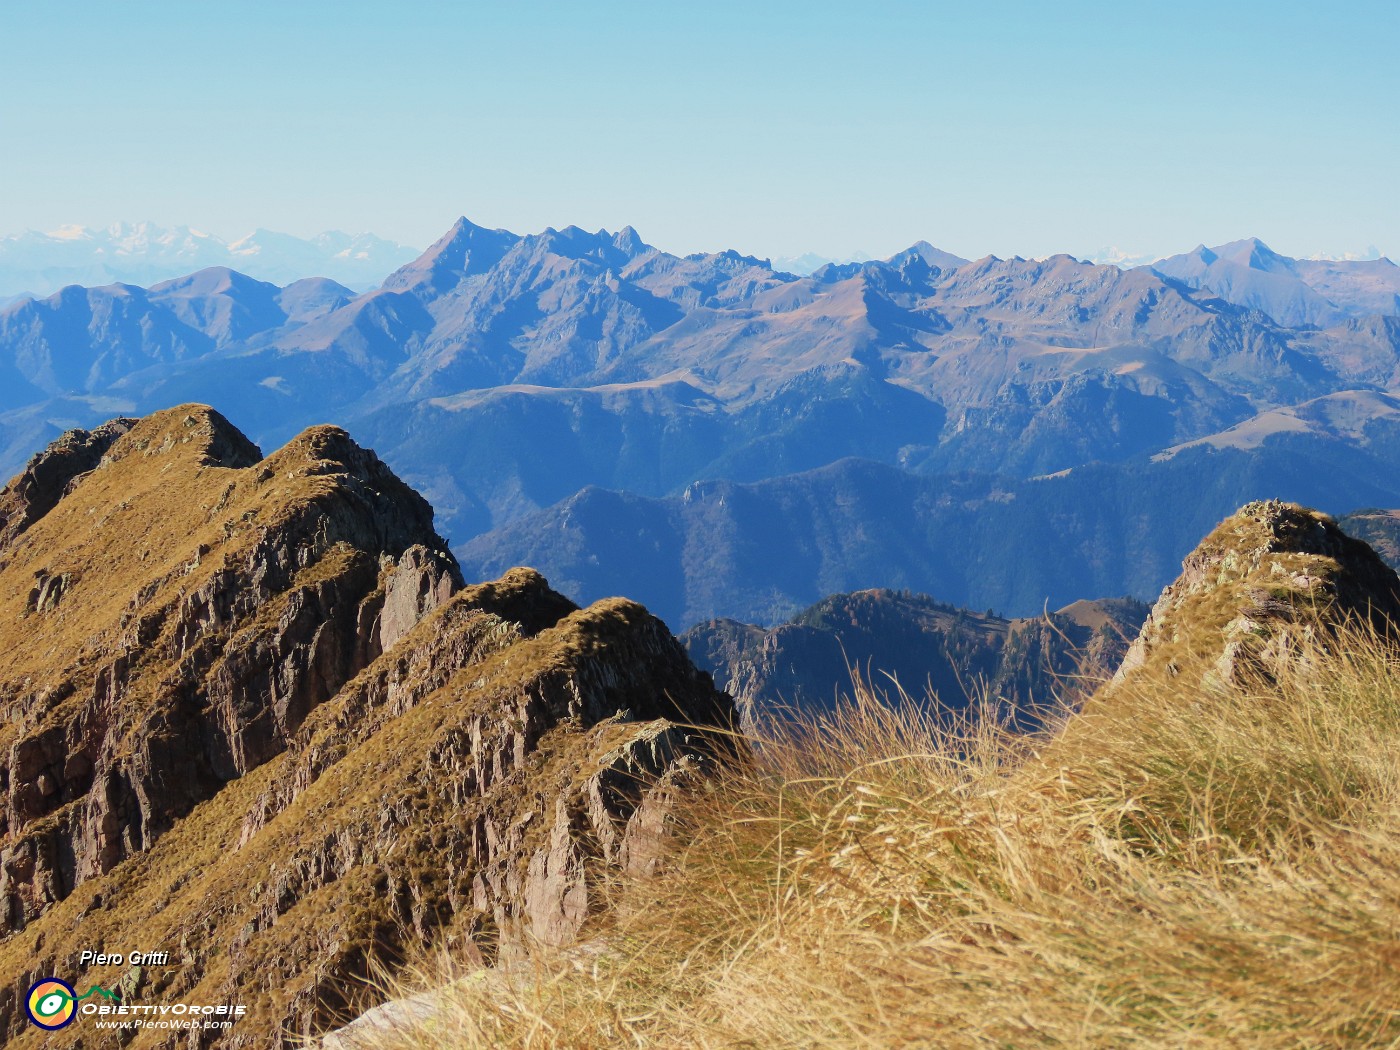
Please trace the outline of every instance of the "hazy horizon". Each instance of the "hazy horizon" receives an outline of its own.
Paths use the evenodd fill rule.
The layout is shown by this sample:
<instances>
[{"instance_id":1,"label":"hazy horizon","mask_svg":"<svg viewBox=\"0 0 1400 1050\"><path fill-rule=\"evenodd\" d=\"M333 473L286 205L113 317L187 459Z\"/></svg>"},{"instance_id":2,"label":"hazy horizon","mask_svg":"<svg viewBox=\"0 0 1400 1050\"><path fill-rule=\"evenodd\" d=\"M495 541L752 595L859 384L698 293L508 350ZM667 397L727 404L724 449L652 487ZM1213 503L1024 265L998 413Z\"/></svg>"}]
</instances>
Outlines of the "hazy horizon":
<instances>
[{"instance_id":1,"label":"hazy horizon","mask_svg":"<svg viewBox=\"0 0 1400 1050\"><path fill-rule=\"evenodd\" d=\"M171 233L182 230L232 246L262 233L308 240L327 235L376 238L393 242L378 231L366 228L319 230L309 235L299 235L262 226L236 233L212 229L207 224L184 222L167 225L149 219L127 220L90 225L70 223L49 229L0 230L0 244L27 236L36 235L63 240L78 240L83 233L134 232L145 226L162 233ZM1362 247L1350 247L1301 254L1284 250L1268 237L1243 233L1238 236L1211 243L1198 240L1190 244L1183 242L1163 253L1139 253L1115 244L1107 244L1088 251L1059 250L1040 255L1012 252L1000 257L1045 258L1062 253L1102 264L1113 264L1124 268L1148 264L1171 256L1191 252L1199 246L1212 247L1253 238L1285 256L1334 260L1367 261L1393 256L1370 243ZM769 260L775 265L814 259L836 263L885 259L927 238L913 237L890 252L872 253L858 247L845 251L824 253L808 249L791 253L766 252L741 244L726 245L714 250L731 249L752 257ZM663 251L677 255L686 253L655 241L642 230L636 230L644 241ZM439 238L435 237L423 244L395 242L396 246L421 253ZM976 259L1000 253L974 251L964 257ZM512 234L529 235L543 231L511 229ZM453 218L463 218L474 222L470 214ZM442 235L452 227L449 223L443 227ZM929 242L938 248L946 248L941 243Z\"/></svg>"},{"instance_id":2,"label":"hazy horizon","mask_svg":"<svg viewBox=\"0 0 1400 1050\"><path fill-rule=\"evenodd\" d=\"M55 4L16 9L7 16L8 59L0 71L1 132L14 145L0 171L0 231L149 219L163 226L193 224L231 239L261 226L305 237L327 230L366 230L402 244L427 245L460 213L485 226L522 230L635 226L650 242L682 254L731 248L766 257L888 255L921 238L964 257L1093 253L1113 245L1128 255L1162 255L1256 235L1284 254L1400 253L1400 210L1393 204L1400 135L1390 110L1400 79L1389 52L1400 28L1400 7L1375 1L1322 11L1303 3L1182 4L1166 11L1081 2L1043 9L1001 4L972 10L904 2L862 11L831 3L714 4L699 10L625 2L599 6L341 5L332 18L322 9L252 0L233 9L202 9L159 0L138 7Z\"/></svg>"}]
</instances>

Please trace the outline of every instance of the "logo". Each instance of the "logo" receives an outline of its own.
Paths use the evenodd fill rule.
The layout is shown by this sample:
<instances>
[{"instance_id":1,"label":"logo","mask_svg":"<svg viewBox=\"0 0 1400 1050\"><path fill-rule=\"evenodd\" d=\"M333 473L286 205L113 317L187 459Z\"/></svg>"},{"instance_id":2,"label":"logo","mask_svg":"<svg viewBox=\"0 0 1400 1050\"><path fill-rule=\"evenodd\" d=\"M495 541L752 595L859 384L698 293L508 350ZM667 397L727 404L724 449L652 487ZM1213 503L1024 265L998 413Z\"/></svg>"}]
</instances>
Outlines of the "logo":
<instances>
[{"instance_id":1,"label":"logo","mask_svg":"<svg viewBox=\"0 0 1400 1050\"><path fill-rule=\"evenodd\" d=\"M118 993L95 985L80 996L69 983L54 977L48 977L40 980L31 986L26 1001L26 1009L30 1022L44 1030L57 1030L65 1027L73 1021L77 1014L77 1003L94 995L99 995L113 1001L119 1001Z\"/></svg>"}]
</instances>

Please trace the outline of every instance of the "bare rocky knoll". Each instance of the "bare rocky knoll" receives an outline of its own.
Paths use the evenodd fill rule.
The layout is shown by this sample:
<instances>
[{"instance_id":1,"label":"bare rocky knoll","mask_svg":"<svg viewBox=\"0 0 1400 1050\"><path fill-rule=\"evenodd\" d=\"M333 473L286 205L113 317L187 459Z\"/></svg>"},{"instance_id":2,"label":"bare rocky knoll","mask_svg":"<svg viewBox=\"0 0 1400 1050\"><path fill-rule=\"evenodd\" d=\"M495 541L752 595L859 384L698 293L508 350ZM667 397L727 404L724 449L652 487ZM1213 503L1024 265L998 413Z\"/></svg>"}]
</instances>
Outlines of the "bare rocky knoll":
<instances>
[{"instance_id":1,"label":"bare rocky knoll","mask_svg":"<svg viewBox=\"0 0 1400 1050\"><path fill-rule=\"evenodd\" d=\"M712 759L712 737L688 726L729 726L733 707L690 662L663 624L634 603L614 598L580 610L528 569L468 588L433 527L431 507L340 429L316 426L267 458L210 408L188 406L65 436L0 492L0 796L0 975L0 1034L9 1046L85 1046L85 1019L49 1036L27 1025L21 993L40 975L122 989L127 1003L243 1003L249 1010L217 1046L284 1046L355 1014L367 992L364 977L439 942L483 961L570 939L595 904L595 875L607 866L646 867L669 791ZM167 966L80 967L80 951L169 951ZM124 1046L164 1045L170 1033L146 1030ZM182 1046L216 1045L203 1033Z\"/></svg>"},{"instance_id":2,"label":"bare rocky knoll","mask_svg":"<svg viewBox=\"0 0 1400 1050\"><path fill-rule=\"evenodd\" d=\"M1015 619L955 607L909 591L869 590L827 597L785 624L769 629L732 620L711 620L691 628L680 637L697 666L710 672L719 686L734 697L745 731L757 731L765 717L832 710L839 697L851 697L853 672L879 692L898 698L900 690L921 705L933 694L944 709L957 709L986 698L1010 715L1032 718L1035 708L1086 692L1116 670L1149 609L1133 599L1081 601L1040 617Z\"/></svg>"},{"instance_id":3,"label":"bare rocky knoll","mask_svg":"<svg viewBox=\"0 0 1400 1050\"><path fill-rule=\"evenodd\" d=\"M1313 510L1276 500L1252 502L1218 525L1184 561L1181 575L1162 592L1114 678L1119 683L1140 675L1199 673L1221 685L1272 673L1307 639L1331 633L1345 623L1369 625L1384 636L1393 636L1400 624L1400 578L1369 545L1346 534L1332 517Z\"/></svg>"}]
</instances>

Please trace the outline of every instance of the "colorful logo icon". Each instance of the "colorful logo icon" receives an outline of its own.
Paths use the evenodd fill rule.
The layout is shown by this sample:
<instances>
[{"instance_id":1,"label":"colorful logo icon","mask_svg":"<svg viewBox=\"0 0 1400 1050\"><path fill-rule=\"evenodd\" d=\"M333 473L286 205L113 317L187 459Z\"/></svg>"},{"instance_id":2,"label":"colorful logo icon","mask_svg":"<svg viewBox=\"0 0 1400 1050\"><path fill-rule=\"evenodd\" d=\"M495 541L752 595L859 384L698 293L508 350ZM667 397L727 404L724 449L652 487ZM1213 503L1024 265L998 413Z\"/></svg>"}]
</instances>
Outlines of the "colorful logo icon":
<instances>
[{"instance_id":1,"label":"colorful logo icon","mask_svg":"<svg viewBox=\"0 0 1400 1050\"><path fill-rule=\"evenodd\" d=\"M50 977L42 979L31 986L26 1001L27 1015L33 1024L45 1030L55 1030L63 1028L73 1021L77 1012L76 1005L78 998L73 987L60 979Z\"/></svg>"},{"instance_id":2,"label":"colorful logo icon","mask_svg":"<svg viewBox=\"0 0 1400 1050\"><path fill-rule=\"evenodd\" d=\"M73 987L63 980L53 977L39 979L31 986L26 999L26 1011L30 1020L35 1026L47 1030L61 1029L71 1023L77 1015L77 1003L94 995L98 995L110 1001L121 1002L118 993L95 985L79 996Z\"/></svg>"}]
</instances>

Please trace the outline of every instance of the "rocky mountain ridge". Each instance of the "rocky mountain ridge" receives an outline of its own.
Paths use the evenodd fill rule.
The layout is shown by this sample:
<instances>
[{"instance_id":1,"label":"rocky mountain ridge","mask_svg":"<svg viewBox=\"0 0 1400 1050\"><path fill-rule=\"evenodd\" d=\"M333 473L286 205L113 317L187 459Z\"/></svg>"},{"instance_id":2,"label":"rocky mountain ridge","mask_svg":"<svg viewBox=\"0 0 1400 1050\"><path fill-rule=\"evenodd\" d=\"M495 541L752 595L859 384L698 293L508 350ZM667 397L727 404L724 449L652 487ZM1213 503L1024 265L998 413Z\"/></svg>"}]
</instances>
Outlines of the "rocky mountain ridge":
<instances>
[{"instance_id":1,"label":"rocky mountain ridge","mask_svg":"<svg viewBox=\"0 0 1400 1050\"><path fill-rule=\"evenodd\" d=\"M121 421L69 442L86 448L86 458L62 446L40 459L0 499L16 507L4 516L10 540L0 552L0 608L29 644L10 649L0 669L6 722L0 748L11 755L0 776L9 787L6 860L0 881L9 929L21 928L51 903L150 844L193 806L280 751L308 712L379 655L386 637L378 622L396 582L380 568L415 548L403 570L452 577L458 572L431 527L431 509L373 458L331 427L310 432L269 460L214 412L176 412L144 422ZM43 486L29 479L82 468L106 439L125 427L89 472L69 476L62 496L44 513ZM189 502L183 515L158 505L175 492ZM200 741L202 754L180 754L176 740ZM270 709L256 701L264 688L272 691Z\"/></svg>"},{"instance_id":2,"label":"rocky mountain ridge","mask_svg":"<svg viewBox=\"0 0 1400 1050\"><path fill-rule=\"evenodd\" d=\"M950 711L988 702L1010 718L1033 723L1037 712L1075 701L1116 670L1147 614L1147 607L1130 599L1081 601L1041 617L1014 620L946 605L922 594L873 590L828 597L785 624L767 630L731 620L715 620L696 625L680 637L692 660L735 699L744 730L761 733L765 720L800 711L806 716L830 710L854 695L853 674L878 694Z\"/></svg>"},{"instance_id":3,"label":"rocky mountain ridge","mask_svg":"<svg viewBox=\"0 0 1400 1050\"><path fill-rule=\"evenodd\" d=\"M579 609L527 569L468 588L432 526L432 509L372 455L334 427L316 427L267 457L215 412L196 405L68 436L0 493L0 610L8 627L0 663L0 781L5 790L0 886L4 898L0 1024L8 1045L87 1045L79 1024L47 1038L26 1023L16 992L46 973L122 989L128 1002L244 1002L250 1013L218 1046L284 1046L355 1014L372 967L401 965L407 952L442 942L481 962L569 939L596 906L596 882L605 869L644 869L665 819L665 796L709 765L734 712L657 619L621 598ZM169 967L80 967L78 953L92 944L142 945L171 952ZM166 1034L148 1030L126 1046L164 1045Z\"/></svg>"},{"instance_id":4,"label":"rocky mountain ridge","mask_svg":"<svg viewBox=\"0 0 1400 1050\"><path fill-rule=\"evenodd\" d=\"M1086 593L1155 593L1199 531L1248 499L1275 493L1337 511L1400 499L1371 467L1391 415L1383 403L1400 375L1400 319L1366 312L1364 295L1326 325L1285 325L1262 309L1178 277L1055 258L962 260L920 244L887 260L831 265L802 278L732 251L677 257L648 246L635 231L546 230L526 237L461 221L426 252L364 296L318 281L280 289L214 270L154 288L77 289L0 311L0 459L17 463L60 430L215 394L263 441L279 444L316 419L333 418L355 429L439 508L442 528L459 554L508 566L527 559L520 525L529 515L561 514L591 486L646 500L679 500L692 484L775 483L853 459L870 461L866 488L894 467L904 487L964 488L973 473L993 492L1075 472L1107 478L1097 504L1144 475L1158 488L1171 488L1197 459L1160 471L1143 463L1200 441L1227 446L1243 428L1248 468L1227 467L1224 476L1258 478L1261 485L1238 483L1198 518L1159 500L1144 530L1136 506L1114 507L1110 534L1144 538L1135 562L1168 547L1162 571L1146 580L1077 578L1071 591L1004 596L1022 585L1003 569L990 572L986 591L963 595L952 578L908 578L902 564L846 562L824 591L900 585L1023 614ZM778 620L821 595L794 594L760 613L735 592L712 602L672 606L697 614ZM1337 428L1286 421L1331 398L1376 415ZM1076 520L1083 504L1078 485L1045 484L1059 498L1049 520ZM655 592L623 584L624 565L599 563L605 591L634 593L657 605ZM1321 481L1296 484L1299 442ZM1192 485L1213 484L1214 466L1197 468ZM962 508L975 519L989 503L979 496Z\"/></svg>"}]
</instances>

